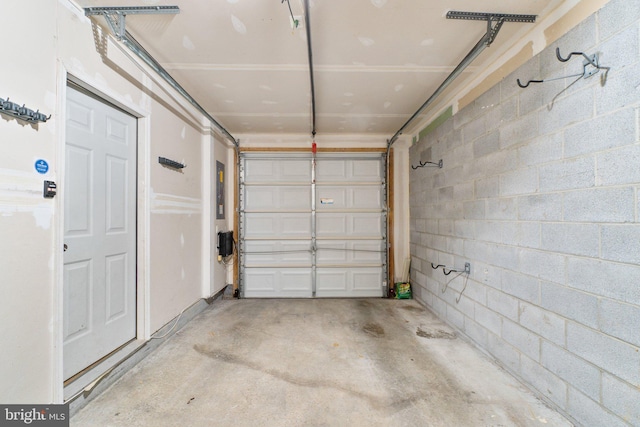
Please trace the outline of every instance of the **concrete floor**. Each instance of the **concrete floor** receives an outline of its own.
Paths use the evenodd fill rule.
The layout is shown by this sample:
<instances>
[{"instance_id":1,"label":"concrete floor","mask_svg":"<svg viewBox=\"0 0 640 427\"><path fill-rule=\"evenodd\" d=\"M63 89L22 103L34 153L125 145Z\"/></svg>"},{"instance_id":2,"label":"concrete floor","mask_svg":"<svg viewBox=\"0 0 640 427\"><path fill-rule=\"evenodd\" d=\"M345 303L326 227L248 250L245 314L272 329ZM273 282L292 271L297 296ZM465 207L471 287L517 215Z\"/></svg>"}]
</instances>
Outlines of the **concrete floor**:
<instances>
[{"instance_id":1,"label":"concrete floor","mask_svg":"<svg viewBox=\"0 0 640 427\"><path fill-rule=\"evenodd\" d=\"M357 300L324 299L320 300L218 300L71 419L71 426L445 426L571 426L566 419L546 406L513 378L464 341L415 301L375 299Z\"/></svg>"}]
</instances>

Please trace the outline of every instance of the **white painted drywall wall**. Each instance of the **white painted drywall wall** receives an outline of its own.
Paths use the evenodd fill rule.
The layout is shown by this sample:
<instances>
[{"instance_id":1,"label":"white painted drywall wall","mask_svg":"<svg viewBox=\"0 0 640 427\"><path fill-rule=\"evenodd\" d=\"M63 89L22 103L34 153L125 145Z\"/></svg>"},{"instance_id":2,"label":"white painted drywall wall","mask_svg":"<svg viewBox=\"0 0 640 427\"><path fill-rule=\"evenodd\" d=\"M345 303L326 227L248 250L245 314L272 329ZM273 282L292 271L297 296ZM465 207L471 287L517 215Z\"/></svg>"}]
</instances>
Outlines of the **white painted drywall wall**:
<instances>
[{"instance_id":1,"label":"white painted drywall wall","mask_svg":"<svg viewBox=\"0 0 640 427\"><path fill-rule=\"evenodd\" d=\"M114 42L95 43L103 37L102 31L68 0L37 2L9 0L0 3L0 14L6 18L4 30L16 36L2 41L3 65L0 69L0 96L53 115L48 122L33 126L0 115L0 280L3 296L0 300L0 320L5 326L0 335L3 350L0 355L0 401L4 403L41 403L60 402L62 398L61 350L62 290L62 211L64 167L64 119L66 78L71 77L139 116L139 211L138 237L141 249L139 281L140 293L149 311L140 321L146 323L145 332L152 333L202 296L202 264L208 262L203 253L202 201L203 187L201 155L202 135L210 133L199 114L152 73L145 72ZM157 163L157 156L168 157L188 164L182 173L166 169ZM57 181L60 195L53 199L42 199L43 179ZM46 175L39 175L34 168L35 159L46 159L51 167ZM220 286L215 276L213 287Z\"/></svg>"}]
</instances>

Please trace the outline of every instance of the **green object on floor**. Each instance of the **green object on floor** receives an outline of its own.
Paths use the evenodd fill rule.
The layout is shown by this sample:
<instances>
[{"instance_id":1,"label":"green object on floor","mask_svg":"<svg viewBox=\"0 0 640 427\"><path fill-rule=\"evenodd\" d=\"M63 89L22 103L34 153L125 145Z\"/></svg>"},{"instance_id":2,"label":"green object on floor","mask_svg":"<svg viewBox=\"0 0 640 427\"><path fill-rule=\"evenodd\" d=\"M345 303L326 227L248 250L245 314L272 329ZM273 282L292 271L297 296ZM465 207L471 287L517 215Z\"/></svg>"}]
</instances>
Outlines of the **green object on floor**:
<instances>
[{"instance_id":1,"label":"green object on floor","mask_svg":"<svg viewBox=\"0 0 640 427\"><path fill-rule=\"evenodd\" d=\"M411 287L410 283L395 283L395 298L398 299L412 299L412 296Z\"/></svg>"}]
</instances>

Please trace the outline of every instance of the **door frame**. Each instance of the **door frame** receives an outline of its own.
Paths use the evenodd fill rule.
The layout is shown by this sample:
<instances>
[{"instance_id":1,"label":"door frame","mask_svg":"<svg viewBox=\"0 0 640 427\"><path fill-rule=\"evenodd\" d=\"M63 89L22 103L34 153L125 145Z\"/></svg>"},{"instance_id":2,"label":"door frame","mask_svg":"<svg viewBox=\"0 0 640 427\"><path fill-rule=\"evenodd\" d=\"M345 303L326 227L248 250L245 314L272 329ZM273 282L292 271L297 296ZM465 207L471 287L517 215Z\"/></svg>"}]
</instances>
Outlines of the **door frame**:
<instances>
[{"instance_id":1,"label":"door frame","mask_svg":"<svg viewBox=\"0 0 640 427\"><path fill-rule=\"evenodd\" d=\"M150 220L149 194L150 190L150 127L149 113L97 81L82 70L59 63L57 87L58 95L56 105L57 113L56 122L57 143L55 164L57 165L55 178L59 184L64 182L66 164L65 160L67 89L69 83L76 85L102 101L124 111L137 119L136 202L136 348L150 338L150 277L149 273L150 257L148 243ZM55 284L53 292L53 333L52 352L53 368L52 391L54 403L65 403L65 392L63 368L63 318L64 314L63 275L64 213L65 188L60 184L55 203L55 217L54 258ZM89 383L100 377L103 373L90 371L93 380L84 378L77 380ZM114 358L122 355L115 351Z\"/></svg>"}]
</instances>

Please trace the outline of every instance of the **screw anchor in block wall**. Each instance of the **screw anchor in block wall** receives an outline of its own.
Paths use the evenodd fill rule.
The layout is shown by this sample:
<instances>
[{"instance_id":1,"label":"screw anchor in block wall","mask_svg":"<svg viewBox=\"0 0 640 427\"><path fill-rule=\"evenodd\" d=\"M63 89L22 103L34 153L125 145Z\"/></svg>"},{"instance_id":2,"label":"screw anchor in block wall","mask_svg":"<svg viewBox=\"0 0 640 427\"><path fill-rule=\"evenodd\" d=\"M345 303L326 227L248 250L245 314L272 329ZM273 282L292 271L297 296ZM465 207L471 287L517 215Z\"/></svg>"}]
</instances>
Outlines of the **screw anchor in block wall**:
<instances>
[{"instance_id":1,"label":"screw anchor in block wall","mask_svg":"<svg viewBox=\"0 0 640 427\"><path fill-rule=\"evenodd\" d=\"M469 274L470 274L471 270L471 267L469 262L466 262L464 266L464 273Z\"/></svg>"}]
</instances>

